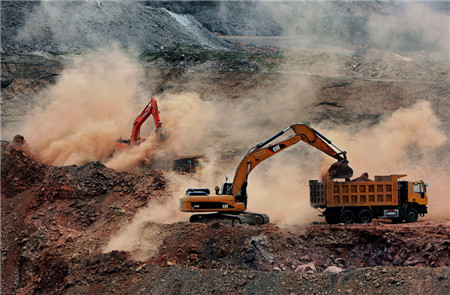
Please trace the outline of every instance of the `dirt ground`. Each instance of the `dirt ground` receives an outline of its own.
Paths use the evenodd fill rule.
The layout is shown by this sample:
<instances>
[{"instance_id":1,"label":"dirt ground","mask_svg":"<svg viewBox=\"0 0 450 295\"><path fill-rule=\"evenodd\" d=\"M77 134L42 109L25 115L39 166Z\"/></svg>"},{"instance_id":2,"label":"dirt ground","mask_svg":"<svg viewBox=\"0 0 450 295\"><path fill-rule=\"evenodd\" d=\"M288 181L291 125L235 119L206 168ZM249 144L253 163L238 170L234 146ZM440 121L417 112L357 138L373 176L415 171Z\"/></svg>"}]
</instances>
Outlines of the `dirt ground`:
<instances>
[{"instance_id":1,"label":"dirt ground","mask_svg":"<svg viewBox=\"0 0 450 295\"><path fill-rule=\"evenodd\" d=\"M133 251L104 251L108 238L115 235L120 227L129 222L151 201L164 199L170 186L162 171L153 170L143 174L115 171L98 162L77 166L52 167L38 162L26 152L21 144L2 142L1 152L2 158L2 293L10 294L106 294L111 292L129 294L302 294L306 293L323 294L407 294L416 293L447 294L450 290L450 233L449 220L436 221L426 220L412 224L395 224L381 221L365 225L335 225L317 224L299 228L281 228L273 224L258 226L240 225L234 228L219 223L195 224L183 222L164 224L147 222L143 227L145 231L155 233L142 239L141 243L156 244L156 248L148 249L146 258L138 259Z\"/></svg>"},{"instance_id":2,"label":"dirt ground","mask_svg":"<svg viewBox=\"0 0 450 295\"><path fill-rule=\"evenodd\" d=\"M300 227L282 227L273 223L260 226L239 225L235 227L218 223L202 224L175 221L167 224L148 220L138 225L137 235L131 235L134 223L151 206L166 204L176 189L165 171L119 172L97 161L77 165L55 166L42 162L28 152L26 138L24 143L11 141L23 114L31 110L43 91L56 84L71 57L40 54L10 54L2 54L2 139L1 150L1 193L2 293L11 294L341 294L450 294L450 221L448 217L436 220L430 215L416 223L393 224L388 221L375 221L371 224L333 225L317 222ZM305 98L306 103L288 106L290 112L302 114L301 121L315 124L346 125L361 129L376 124L397 110L425 100L440 121L448 122L450 83L448 77L449 62L432 62L420 56L408 57L378 50L341 54L281 51L277 48L234 44L238 51L213 53L197 49L170 48L157 54L143 54L138 58L146 77L143 87L161 95L196 92L202 101L219 100L230 102L249 100L263 105L278 97ZM223 164L240 155L240 145L223 148L218 164ZM270 116L272 109L267 109L256 120L261 125L274 124ZM448 157L449 149L444 147L437 151L439 159ZM445 135L450 136L448 123L441 127ZM295 87L302 81L307 81L311 87ZM189 175L179 173L178 178L189 179ZM116 239L121 232L125 238ZM110 246L113 240L119 245Z\"/></svg>"}]
</instances>

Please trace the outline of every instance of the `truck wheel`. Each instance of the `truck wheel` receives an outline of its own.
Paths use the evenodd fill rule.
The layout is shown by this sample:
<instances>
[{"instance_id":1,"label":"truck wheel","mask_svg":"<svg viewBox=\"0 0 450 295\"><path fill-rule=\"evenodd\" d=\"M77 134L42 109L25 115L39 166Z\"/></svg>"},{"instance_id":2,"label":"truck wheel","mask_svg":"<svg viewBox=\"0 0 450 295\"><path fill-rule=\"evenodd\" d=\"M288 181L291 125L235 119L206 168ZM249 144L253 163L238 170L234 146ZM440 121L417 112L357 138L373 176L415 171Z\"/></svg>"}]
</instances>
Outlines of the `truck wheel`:
<instances>
[{"instance_id":1,"label":"truck wheel","mask_svg":"<svg viewBox=\"0 0 450 295\"><path fill-rule=\"evenodd\" d=\"M373 216L371 211L367 209L364 209L360 211L358 215L358 221L361 223L371 223L372 221Z\"/></svg>"},{"instance_id":2,"label":"truck wheel","mask_svg":"<svg viewBox=\"0 0 450 295\"><path fill-rule=\"evenodd\" d=\"M406 212L405 218L406 222L416 222L418 219L418 211L414 208L409 208Z\"/></svg>"},{"instance_id":3,"label":"truck wheel","mask_svg":"<svg viewBox=\"0 0 450 295\"><path fill-rule=\"evenodd\" d=\"M339 221L339 217L335 215L327 215L326 214L325 219L328 224L337 224Z\"/></svg>"},{"instance_id":4,"label":"truck wheel","mask_svg":"<svg viewBox=\"0 0 450 295\"><path fill-rule=\"evenodd\" d=\"M352 211L347 209L342 212L340 216L340 221L344 223L349 224L354 223L356 219L355 213Z\"/></svg>"}]
</instances>

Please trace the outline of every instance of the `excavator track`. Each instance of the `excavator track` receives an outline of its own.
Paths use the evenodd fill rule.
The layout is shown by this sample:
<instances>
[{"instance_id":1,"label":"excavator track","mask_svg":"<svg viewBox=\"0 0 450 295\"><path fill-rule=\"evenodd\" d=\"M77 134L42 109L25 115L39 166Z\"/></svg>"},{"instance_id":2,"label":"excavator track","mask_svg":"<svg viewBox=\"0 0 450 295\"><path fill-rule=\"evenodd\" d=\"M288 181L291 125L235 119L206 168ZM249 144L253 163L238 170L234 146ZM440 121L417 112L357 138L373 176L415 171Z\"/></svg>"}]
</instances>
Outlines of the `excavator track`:
<instances>
[{"instance_id":1,"label":"excavator track","mask_svg":"<svg viewBox=\"0 0 450 295\"><path fill-rule=\"evenodd\" d=\"M269 223L270 219L269 219L268 215L260 213L246 212L235 212L237 213L231 212L233 213L223 213L201 214L195 214L190 217L190 222L197 223L203 223L207 224L216 221L225 224L231 225L233 227L239 224L260 225L264 224Z\"/></svg>"}]
</instances>

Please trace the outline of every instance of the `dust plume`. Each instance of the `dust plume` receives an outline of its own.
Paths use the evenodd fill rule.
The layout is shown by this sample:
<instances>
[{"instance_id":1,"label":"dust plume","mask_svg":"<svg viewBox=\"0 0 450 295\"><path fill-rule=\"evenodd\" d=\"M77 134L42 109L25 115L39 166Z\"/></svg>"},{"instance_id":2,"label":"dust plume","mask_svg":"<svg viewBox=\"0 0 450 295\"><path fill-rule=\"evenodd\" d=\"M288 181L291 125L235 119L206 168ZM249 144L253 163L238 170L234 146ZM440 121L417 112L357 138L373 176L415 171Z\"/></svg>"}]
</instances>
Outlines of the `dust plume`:
<instances>
[{"instance_id":1,"label":"dust plume","mask_svg":"<svg viewBox=\"0 0 450 295\"><path fill-rule=\"evenodd\" d=\"M114 152L116 139L120 136L127 137L130 130L131 123L137 112L137 106L136 98L143 94L138 84L143 74L141 67L117 47L114 47L73 57L69 65L62 73L57 83L42 94L38 104L26 117L21 133L25 136L30 152L45 163L56 165L81 164L90 161L107 159Z\"/></svg>"},{"instance_id":2,"label":"dust plume","mask_svg":"<svg viewBox=\"0 0 450 295\"><path fill-rule=\"evenodd\" d=\"M448 60L449 42L449 5L444 1L331 1L262 1L252 9L254 14L259 14L260 18L248 19L246 25L257 26L264 14L260 11L268 12L273 22L282 28L281 35L298 37L298 44L302 44L303 47L314 50L319 46L323 48L331 46L346 47L354 45L403 52L419 51L423 50L440 53L444 58Z\"/></svg>"},{"instance_id":3,"label":"dust plume","mask_svg":"<svg viewBox=\"0 0 450 295\"><path fill-rule=\"evenodd\" d=\"M205 98L196 93L171 94L167 93L162 95L160 108L163 121L171 135L165 147L181 155L187 153L204 153L208 148L219 149L225 148L246 150L259 141L289 126L300 117L310 117L305 107L311 105L318 89L309 78L305 77L294 76L292 77L282 77L283 83L280 88L272 89L273 93L244 97L238 100L231 100L221 97Z\"/></svg>"},{"instance_id":4,"label":"dust plume","mask_svg":"<svg viewBox=\"0 0 450 295\"><path fill-rule=\"evenodd\" d=\"M319 221L318 212L312 209L309 204L309 179L314 179L317 175L318 170L317 165L320 158L318 153L314 156L310 156L302 150L306 146L301 146L292 150L290 155L278 155L276 159L269 159L266 163L262 163L258 170L254 172L249 178L248 195L249 193L248 207L249 211L258 212L262 212L269 215L271 222L281 226L304 226L309 224L313 221ZM305 145L301 141L299 145Z\"/></svg>"},{"instance_id":5,"label":"dust plume","mask_svg":"<svg viewBox=\"0 0 450 295\"><path fill-rule=\"evenodd\" d=\"M144 208L138 211L131 222L122 227L108 242L103 249L105 253L115 250L131 252L134 260L146 260L156 253L165 236L165 233L162 228L161 224L165 224L188 221L189 215L183 213L178 210L179 204L179 197L184 194L185 187L199 187L199 180L194 178L197 176L185 177L173 172L168 172L164 175L170 180L168 188L166 192L169 198L161 202L153 200Z\"/></svg>"},{"instance_id":6,"label":"dust plume","mask_svg":"<svg viewBox=\"0 0 450 295\"><path fill-rule=\"evenodd\" d=\"M352 126L356 131L352 133L342 132L343 127L325 131L333 141L338 142L347 150L350 164L357 176L367 171L372 179L376 175L405 174L409 175L403 180L423 180L428 184L429 208L429 214L426 218L448 218L450 214L450 201L448 197L449 185L448 179L449 169L446 160L449 154L449 150L447 146L448 138L442 130L443 126L432 110L430 102L421 100L410 107L398 110L382 119L380 123L367 129L358 130L358 126ZM325 163L324 168L330 166ZM326 129L325 125L320 129ZM331 163L327 158L326 162Z\"/></svg>"},{"instance_id":7,"label":"dust plume","mask_svg":"<svg viewBox=\"0 0 450 295\"><path fill-rule=\"evenodd\" d=\"M432 111L431 104L426 101L420 101L410 107L398 110L382 119L380 123L368 128L358 130L358 126L352 125L338 126L332 129L322 124L313 127L329 138L338 146L346 150L350 161L350 166L355 170L355 178L364 172L368 172L372 179L374 175L408 174L407 180L423 180L428 183L429 207L429 214L427 218L449 218L450 201L448 197L449 184L448 179L449 172L447 164L442 159L448 158L448 150L445 146L448 140L441 130L442 124ZM284 153L266 161L253 171L249 178L248 192L249 196L248 207L249 211L263 212L269 215L272 221L280 225L305 225L317 219L318 212L309 207L309 180L314 179L320 180L321 169L327 169L335 160L310 147L301 141L299 144Z\"/></svg>"},{"instance_id":8,"label":"dust plume","mask_svg":"<svg viewBox=\"0 0 450 295\"><path fill-rule=\"evenodd\" d=\"M135 216L131 224L126 225L113 237L109 241L103 248L104 254L114 250L130 252L133 260L143 261L149 258L156 253L165 236L164 232L162 232L160 225L146 221L146 218L142 219L142 217L145 212L138 212Z\"/></svg>"},{"instance_id":9,"label":"dust plume","mask_svg":"<svg viewBox=\"0 0 450 295\"><path fill-rule=\"evenodd\" d=\"M181 130L179 135L172 137L182 146L198 148L190 151L204 151L206 146L211 149L210 155L216 155L225 149L238 147L238 151L231 160L214 159L200 177L199 182L185 183L175 180L172 185L178 187L177 191L163 211L171 212L178 208L177 199L184 194L184 190L190 187L206 187L213 191L215 184L220 186L226 175L231 181L238 163L250 147L268 138L284 128L294 123L304 123L303 119L308 117L308 109L300 106L310 104L313 100L306 100L298 96L299 88L290 95L281 95L273 99L261 98L256 104L254 99L248 98L230 105L225 101L203 101L195 94L169 95L163 99L168 115L167 121L171 130L179 126L192 126ZM445 198L447 169L439 160L439 156L444 156L449 153L443 148L447 139L441 131L441 124L433 112L429 102L421 101L407 108L398 110L382 118L379 123L367 128L361 129L360 125L342 125L331 128L324 123L311 125L329 138L338 146L348 151L350 163L355 172L355 177L364 172L368 172L370 176L379 175L407 173L409 180L422 179L429 183L430 207L430 216L437 217L448 216L447 207L440 205L449 203ZM249 210L268 214L272 221L280 225L304 225L318 219L318 213L309 206L309 191L308 182L311 178L320 180L322 169L327 169L334 160L304 143L300 143L289 150L261 164L249 177ZM176 115L177 121L171 121L170 117L174 112L176 106L186 104L190 106L179 110L189 109L186 119L181 115L184 111ZM294 88L289 82L283 91L287 93ZM171 222L171 217L166 216L158 222ZM315 89L306 79L304 87ZM195 124L189 125L191 119L196 120ZM299 110L294 112L296 104ZM203 136L196 136L197 131ZM271 111L267 112L267 105Z\"/></svg>"},{"instance_id":10,"label":"dust plume","mask_svg":"<svg viewBox=\"0 0 450 295\"><path fill-rule=\"evenodd\" d=\"M150 134L145 141L138 145L132 146L122 151L111 151L112 156L107 158L104 162L106 166L114 169L118 171L138 171L140 166L143 164L149 164L151 160L157 155L157 151L160 144L157 138L154 134Z\"/></svg>"},{"instance_id":11,"label":"dust plume","mask_svg":"<svg viewBox=\"0 0 450 295\"><path fill-rule=\"evenodd\" d=\"M170 135L168 140L165 144L164 148L178 155L199 154L204 153L206 144L208 140L211 125L216 123L217 108L212 102L208 101L202 100L198 94L194 93L184 93L182 94L166 94L161 97L162 102L160 109L164 124Z\"/></svg>"}]
</instances>

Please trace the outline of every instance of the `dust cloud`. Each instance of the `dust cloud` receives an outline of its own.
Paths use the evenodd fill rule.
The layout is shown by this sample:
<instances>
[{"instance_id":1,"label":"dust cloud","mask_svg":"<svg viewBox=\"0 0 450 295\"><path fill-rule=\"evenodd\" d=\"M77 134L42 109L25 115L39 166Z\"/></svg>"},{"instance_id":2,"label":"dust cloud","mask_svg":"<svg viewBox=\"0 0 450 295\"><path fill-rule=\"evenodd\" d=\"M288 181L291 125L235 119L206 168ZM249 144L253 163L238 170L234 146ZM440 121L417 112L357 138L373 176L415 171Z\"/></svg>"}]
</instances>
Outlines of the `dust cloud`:
<instances>
[{"instance_id":1,"label":"dust cloud","mask_svg":"<svg viewBox=\"0 0 450 295\"><path fill-rule=\"evenodd\" d=\"M165 233L160 224L168 224L178 222L187 222L190 216L179 211L179 196L183 195L186 187L198 187L200 183L198 176L194 175L182 176L173 172L166 172L164 176L171 180L167 193L169 198L162 201L157 201L153 200L144 208L138 211L133 219L129 224L125 224L114 236L109 239L108 243L104 246L103 251L106 253L114 250L127 251L132 254L133 259L140 260L146 260L156 253L165 236Z\"/></svg>"},{"instance_id":2,"label":"dust cloud","mask_svg":"<svg viewBox=\"0 0 450 295\"><path fill-rule=\"evenodd\" d=\"M448 140L440 130L441 124L433 112L428 101L420 101L408 108L400 109L385 117L377 124L372 127L355 131L357 126L339 126L333 129L319 125L313 127L327 135L337 145L347 150L351 165L355 172L355 177L364 172L369 172L370 176L408 173L408 180L423 180L428 183L429 207L429 218L449 218L448 181L448 168L445 162L441 161L441 156L449 153L443 148ZM305 226L314 221L320 221L319 213L309 206L309 179L320 179L321 169L330 165L334 160L326 156L303 142L261 164L249 177L248 195L249 193L248 207L249 211L268 213L272 222L282 226ZM179 199L187 188L210 188L212 192L214 185L220 185L226 175L232 178L239 159L235 159L229 163L213 162L203 174L186 177L172 172L164 174L170 181L169 199L164 202L151 202L148 207L142 209L131 223L118 232L105 247L104 251L119 250L131 251L139 259L148 259L161 242L164 233L154 224L169 223L187 220L190 214L178 212Z\"/></svg>"},{"instance_id":3,"label":"dust cloud","mask_svg":"<svg viewBox=\"0 0 450 295\"><path fill-rule=\"evenodd\" d=\"M409 175L403 180L423 180L428 184L429 210L428 218L450 218L450 201L448 197L449 186L448 177L450 172L446 160L448 156L448 138L442 130L443 125L433 112L430 101L420 101L407 108L400 109L382 119L380 123L372 127L358 131L358 126L353 126L354 132L350 133L341 131L347 126L338 127L332 130L327 130L326 134L336 142L340 142L343 147L347 150L350 163L356 177L367 171L371 179L376 175L405 174ZM323 165L324 169L331 161L326 159L327 164Z\"/></svg>"},{"instance_id":4,"label":"dust cloud","mask_svg":"<svg viewBox=\"0 0 450 295\"><path fill-rule=\"evenodd\" d=\"M170 135L167 141L164 145L164 149L169 151L178 155L194 155L203 154L208 144L209 131L210 125L216 123L217 109L213 102L202 100L197 93L185 93L181 94L166 94L161 97L161 104L160 109L164 124Z\"/></svg>"},{"instance_id":5,"label":"dust cloud","mask_svg":"<svg viewBox=\"0 0 450 295\"><path fill-rule=\"evenodd\" d=\"M279 155L281 158L268 159L268 163L262 163L258 171L249 177L248 195L249 193L248 207L249 211L262 212L269 215L271 222L281 226L304 226L314 221L319 221L318 212L312 209L309 205L309 179L313 179L317 172L316 164L320 156L316 155L311 158L301 150L305 146L301 146L292 150L291 155ZM301 163L309 162L305 165ZM304 145L301 141L299 144Z\"/></svg>"},{"instance_id":6,"label":"dust cloud","mask_svg":"<svg viewBox=\"0 0 450 295\"><path fill-rule=\"evenodd\" d=\"M117 233L108 244L104 251L115 249L130 251L142 259L149 258L160 241L161 233L159 229L154 230L155 224L168 224L179 221L187 221L191 214L178 212L179 200L187 188L209 188L212 193L215 185L221 185L227 176L231 182L237 165L248 149L294 123L304 123L304 118L308 118L310 109L305 107L315 103L313 97L317 88L309 79L298 81L288 81L279 96L259 99L248 97L236 102L230 103L225 100L204 100L195 93L166 94L161 97L160 107L164 121L172 134L167 146L178 153L205 152L211 161L199 175L185 177L172 172L164 174L170 181L166 201L152 202L139 212L139 216ZM365 171L371 175L408 174L408 180L423 180L429 184L428 191L430 201L428 218L448 218L448 169L441 160L449 152L444 148L448 138L441 131L442 125L427 101L420 101L409 107L398 110L381 118L379 123L364 129L355 124L330 127L324 123L310 125L329 138L338 146L347 151L351 166L355 172L355 178ZM323 221L318 212L309 206L309 179L321 180L321 169L328 169L333 160L305 143L301 143L259 165L249 177L248 195L248 210L267 214L273 223L282 226L294 227L307 225L314 221ZM228 149L236 151L235 156L228 159L222 159L217 155ZM300 93L306 94L303 98Z\"/></svg>"},{"instance_id":7,"label":"dust cloud","mask_svg":"<svg viewBox=\"0 0 450 295\"><path fill-rule=\"evenodd\" d=\"M142 215L147 213L144 210L136 214L133 220L130 224L124 226L117 232L116 236L113 236L103 248L104 254L114 250L130 252L133 260L143 261L149 258L156 253L166 234L161 229L160 225L147 221L147 217Z\"/></svg>"},{"instance_id":8,"label":"dust cloud","mask_svg":"<svg viewBox=\"0 0 450 295\"><path fill-rule=\"evenodd\" d=\"M156 206L152 203L145 211L146 221L165 223L171 223L178 220L186 220L190 214L178 212L179 199L187 188L209 188L212 192L215 185L221 185L227 176L231 182L237 166L247 149L275 134L280 130L294 123L302 123L301 117L307 116L305 109L297 111L295 118L289 115L292 111L284 110L280 112L266 113L265 121L260 121L259 112L263 113L267 104L253 104L254 108L249 111L250 99L230 105L222 101L202 101L196 94L168 95L163 99L171 132L178 126L191 126L189 122L193 117L196 122L189 128L178 130L179 135L172 138L181 141L168 143L195 148L188 151L204 151L208 146L211 162L197 179L188 179L172 173L166 175L171 181L172 192L167 202ZM408 174L408 180L423 180L429 184L428 191L430 202L430 218L448 217L447 183L448 168L439 160L449 152L445 150L446 136L441 132L442 125L433 112L430 103L426 101L420 101L408 108L400 109L381 119L379 123L364 129L357 125L329 126L324 124L310 125L329 138L338 146L347 151L351 166L355 172L355 177L364 172L368 172L370 176L393 174ZM301 141L300 143L282 154L267 160L250 174L248 190L249 196L248 211L263 212L269 215L272 222L285 226L301 226L320 220L318 213L309 206L309 179L321 180L322 169L326 169L335 161ZM233 159L229 160L218 159L216 154L231 147L238 147L238 151ZM199 107L181 107L182 114L186 108L190 110L188 119L176 114L177 121L171 121L171 115L179 104ZM302 99L280 95L281 102L288 97L289 107L302 104ZM289 123L278 116L284 112ZM220 114L230 114L229 118ZM277 123L284 127L277 128Z\"/></svg>"},{"instance_id":9,"label":"dust cloud","mask_svg":"<svg viewBox=\"0 0 450 295\"><path fill-rule=\"evenodd\" d=\"M151 160L156 157L158 148L159 148L160 144L155 134L151 134L145 141L138 145L132 146L122 151L116 151L114 150L110 153L113 154L104 161L105 165L118 171L138 171L140 167L144 164L149 164Z\"/></svg>"},{"instance_id":10,"label":"dust cloud","mask_svg":"<svg viewBox=\"0 0 450 295\"><path fill-rule=\"evenodd\" d=\"M104 161L114 152L116 139L120 136L127 137L131 130L132 121L138 111L138 97L143 94L138 84L143 74L141 67L117 47L107 49L73 57L55 85L51 87L42 94L38 104L26 117L21 132L25 136L30 152L45 163L56 165L80 164L96 160Z\"/></svg>"},{"instance_id":11,"label":"dust cloud","mask_svg":"<svg viewBox=\"0 0 450 295\"><path fill-rule=\"evenodd\" d=\"M320 43L322 49L327 45L331 46L346 47L355 45L402 52L409 52L425 50L438 53L444 58L448 60L450 30L449 21L449 6L443 1L382 1L378 2L366 1L284 1L277 2L261 1L258 10L266 12L270 10L270 14L281 27L285 36L298 36L298 43L309 49L316 49Z\"/></svg>"}]
</instances>

